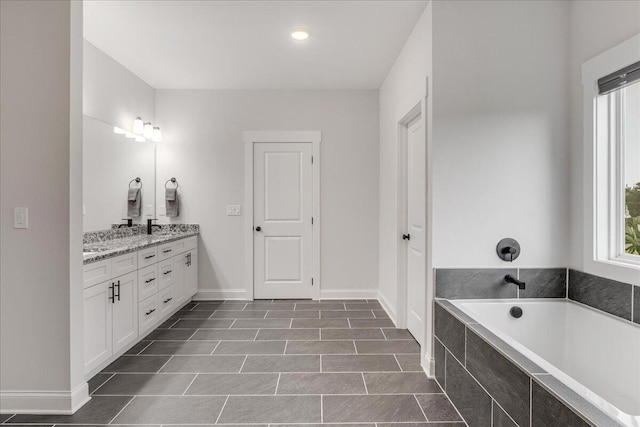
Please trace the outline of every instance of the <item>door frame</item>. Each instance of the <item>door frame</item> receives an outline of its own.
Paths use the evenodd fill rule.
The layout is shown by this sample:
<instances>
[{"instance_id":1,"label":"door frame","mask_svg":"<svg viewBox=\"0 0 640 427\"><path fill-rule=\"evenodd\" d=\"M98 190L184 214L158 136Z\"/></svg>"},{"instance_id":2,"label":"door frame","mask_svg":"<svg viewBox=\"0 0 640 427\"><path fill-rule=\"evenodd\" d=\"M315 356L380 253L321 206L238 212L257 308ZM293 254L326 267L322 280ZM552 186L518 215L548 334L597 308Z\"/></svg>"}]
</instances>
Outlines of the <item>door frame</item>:
<instances>
[{"instance_id":1,"label":"door frame","mask_svg":"<svg viewBox=\"0 0 640 427\"><path fill-rule=\"evenodd\" d=\"M320 259L320 231L321 227L320 206L320 166L321 162L320 153L321 131L246 131L242 133L245 146L245 219L244 223L245 229L245 300L254 300L254 208L253 204L254 196L254 143L311 143L313 160L312 167L312 214L314 220L312 230L312 256L313 300L319 300L321 284Z\"/></svg>"},{"instance_id":2,"label":"door frame","mask_svg":"<svg viewBox=\"0 0 640 427\"><path fill-rule=\"evenodd\" d=\"M408 127L410 123L419 118L424 122L426 117L423 113L422 102L419 102L412 107L398 123L397 134L397 230L397 236L399 248L397 252L398 257L397 262L397 301L396 324L398 328L407 329L408 304L407 306L408 290L407 274L408 258L408 245L405 244L401 237L406 231L408 227L408 166L407 162L408 148ZM426 135L426 124L422 123L425 128L425 137ZM425 172L427 165L425 158Z\"/></svg>"}]
</instances>

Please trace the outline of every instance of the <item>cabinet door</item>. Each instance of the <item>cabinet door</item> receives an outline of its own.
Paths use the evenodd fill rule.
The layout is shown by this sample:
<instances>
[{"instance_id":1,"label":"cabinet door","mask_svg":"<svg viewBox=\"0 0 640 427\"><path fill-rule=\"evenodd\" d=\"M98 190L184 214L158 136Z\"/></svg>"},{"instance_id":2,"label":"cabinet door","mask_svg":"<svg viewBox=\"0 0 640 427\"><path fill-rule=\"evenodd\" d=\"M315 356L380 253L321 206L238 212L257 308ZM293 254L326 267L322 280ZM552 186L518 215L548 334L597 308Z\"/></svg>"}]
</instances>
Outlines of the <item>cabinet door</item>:
<instances>
[{"instance_id":1,"label":"cabinet door","mask_svg":"<svg viewBox=\"0 0 640 427\"><path fill-rule=\"evenodd\" d=\"M185 275L185 296L187 299L192 297L196 294L198 285L198 277L197 273L198 269L197 256L197 250L192 250L186 253Z\"/></svg>"},{"instance_id":2,"label":"cabinet door","mask_svg":"<svg viewBox=\"0 0 640 427\"><path fill-rule=\"evenodd\" d=\"M115 300L113 304L113 353L116 353L125 347L136 339L138 335L138 321L137 310L138 300L137 293L138 287L136 271L112 280L115 287Z\"/></svg>"},{"instance_id":3,"label":"cabinet door","mask_svg":"<svg viewBox=\"0 0 640 427\"><path fill-rule=\"evenodd\" d=\"M112 356L112 303L111 299L113 290L111 281L107 281L87 288L83 290L84 304L84 352L85 372L90 372Z\"/></svg>"},{"instance_id":4,"label":"cabinet door","mask_svg":"<svg viewBox=\"0 0 640 427\"><path fill-rule=\"evenodd\" d=\"M173 280L174 300L177 307L181 307L184 302L185 302L186 298L184 286L185 286L185 282L186 254L183 253L173 258Z\"/></svg>"}]
</instances>

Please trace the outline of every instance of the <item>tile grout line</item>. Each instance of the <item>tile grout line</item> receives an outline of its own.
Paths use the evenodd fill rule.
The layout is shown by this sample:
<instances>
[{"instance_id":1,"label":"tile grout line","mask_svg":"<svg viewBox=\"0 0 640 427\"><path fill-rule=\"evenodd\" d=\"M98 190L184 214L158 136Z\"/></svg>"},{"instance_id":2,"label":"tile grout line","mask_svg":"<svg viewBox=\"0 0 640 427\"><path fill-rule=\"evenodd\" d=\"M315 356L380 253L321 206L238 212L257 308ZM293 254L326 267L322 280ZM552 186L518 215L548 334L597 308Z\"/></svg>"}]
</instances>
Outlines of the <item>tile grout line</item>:
<instances>
[{"instance_id":1,"label":"tile grout line","mask_svg":"<svg viewBox=\"0 0 640 427\"><path fill-rule=\"evenodd\" d=\"M190 387L191 387L197 378L200 374L199 373L195 375L194 376L193 378L185 390L182 394L182 396L185 396Z\"/></svg>"},{"instance_id":2,"label":"tile grout line","mask_svg":"<svg viewBox=\"0 0 640 427\"><path fill-rule=\"evenodd\" d=\"M364 384L365 392L368 396L369 394L369 393L368 389L364 375L364 372L361 372L362 379Z\"/></svg>"},{"instance_id":3,"label":"tile grout line","mask_svg":"<svg viewBox=\"0 0 640 427\"><path fill-rule=\"evenodd\" d=\"M227 396L218 416L216 419L215 424L219 424L218 423L223 412L225 408L230 396Z\"/></svg>"},{"instance_id":4,"label":"tile grout line","mask_svg":"<svg viewBox=\"0 0 640 427\"><path fill-rule=\"evenodd\" d=\"M159 370L155 372L156 374L161 372L160 371L174 358L174 355L171 355L169 359L162 365Z\"/></svg>"},{"instance_id":5,"label":"tile grout line","mask_svg":"<svg viewBox=\"0 0 640 427\"><path fill-rule=\"evenodd\" d=\"M135 354L136 356L138 355L142 355L143 351L145 350L155 342L155 340L151 340L141 351Z\"/></svg>"},{"instance_id":6,"label":"tile grout line","mask_svg":"<svg viewBox=\"0 0 640 427\"><path fill-rule=\"evenodd\" d=\"M215 346L209 355L209 356L213 356L215 351L220 345L222 341L221 339Z\"/></svg>"},{"instance_id":7,"label":"tile grout line","mask_svg":"<svg viewBox=\"0 0 640 427\"><path fill-rule=\"evenodd\" d=\"M324 395L321 394L320 397L320 408L321 424L325 423L324 422L324 416L323 411L324 413L323 404Z\"/></svg>"},{"instance_id":8,"label":"tile grout line","mask_svg":"<svg viewBox=\"0 0 640 427\"><path fill-rule=\"evenodd\" d=\"M401 371L401 372L405 372L400 363L398 359L397 358L396 354L394 352L393 356Z\"/></svg>"},{"instance_id":9,"label":"tile grout line","mask_svg":"<svg viewBox=\"0 0 640 427\"><path fill-rule=\"evenodd\" d=\"M89 394L91 395L95 393L110 380L116 375L116 373L112 373L108 379L106 380L101 384L91 393ZM9 420L5 420L5 424L7 421Z\"/></svg>"},{"instance_id":10,"label":"tile grout line","mask_svg":"<svg viewBox=\"0 0 640 427\"><path fill-rule=\"evenodd\" d=\"M427 423L429 420L425 413L423 408L418 399L416 394L413 394L414 399L415 399L417 404L421 411ZM493 425L493 422L490 424Z\"/></svg>"},{"instance_id":11,"label":"tile grout line","mask_svg":"<svg viewBox=\"0 0 640 427\"><path fill-rule=\"evenodd\" d=\"M246 354L242 364L238 372L238 373L242 373L242 369L243 369L246 362L248 358L248 354Z\"/></svg>"},{"instance_id":12,"label":"tile grout line","mask_svg":"<svg viewBox=\"0 0 640 427\"><path fill-rule=\"evenodd\" d=\"M114 417L106 424L112 424L119 415L127 408L136 397L137 396L132 396L132 397Z\"/></svg>"},{"instance_id":13,"label":"tile grout line","mask_svg":"<svg viewBox=\"0 0 640 427\"><path fill-rule=\"evenodd\" d=\"M278 375L278 377L275 390L274 395L276 395L278 394L278 390L282 372L279 372Z\"/></svg>"}]
</instances>

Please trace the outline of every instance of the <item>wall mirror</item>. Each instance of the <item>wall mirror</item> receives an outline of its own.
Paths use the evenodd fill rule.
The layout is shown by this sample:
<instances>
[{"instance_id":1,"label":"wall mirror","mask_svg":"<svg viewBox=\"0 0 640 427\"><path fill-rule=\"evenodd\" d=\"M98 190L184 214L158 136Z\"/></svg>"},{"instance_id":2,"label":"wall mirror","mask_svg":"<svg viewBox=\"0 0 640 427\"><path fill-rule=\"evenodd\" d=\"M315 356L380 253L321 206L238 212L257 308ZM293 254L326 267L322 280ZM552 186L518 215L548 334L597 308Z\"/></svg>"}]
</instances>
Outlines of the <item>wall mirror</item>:
<instances>
[{"instance_id":1,"label":"wall mirror","mask_svg":"<svg viewBox=\"0 0 640 427\"><path fill-rule=\"evenodd\" d=\"M155 167L156 161L155 142L138 142L121 134L114 133L114 126L84 115L83 122L83 197L84 211L83 228L84 232L108 229L115 223L124 223L123 218L128 218L128 190L130 181L140 177L140 184L133 182L131 186L142 186L140 193L140 216L133 218L133 224L143 224L149 218L155 218Z\"/></svg>"}]
</instances>

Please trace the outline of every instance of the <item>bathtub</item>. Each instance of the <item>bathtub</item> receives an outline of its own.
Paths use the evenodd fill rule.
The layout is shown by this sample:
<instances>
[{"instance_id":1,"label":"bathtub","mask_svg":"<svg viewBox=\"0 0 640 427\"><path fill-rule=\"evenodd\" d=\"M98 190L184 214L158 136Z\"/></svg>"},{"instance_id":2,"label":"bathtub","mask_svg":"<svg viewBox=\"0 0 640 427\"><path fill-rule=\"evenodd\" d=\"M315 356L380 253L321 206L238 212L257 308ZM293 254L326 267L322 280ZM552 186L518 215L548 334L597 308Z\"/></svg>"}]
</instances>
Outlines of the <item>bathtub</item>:
<instances>
[{"instance_id":1,"label":"bathtub","mask_svg":"<svg viewBox=\"0 0 640 427\"><path fill-rule=\"evenodd\" d=\"M482 325L606 414L626 426L640 427L640 326L636 325L583 305L567 300L510 299L506 300L450 300L450 302L478 323ZM519 319L512 316L509 310L515 306L522 308L522 315Z\"/></svg>"}]
</instances>

